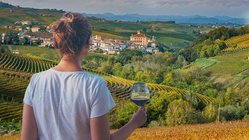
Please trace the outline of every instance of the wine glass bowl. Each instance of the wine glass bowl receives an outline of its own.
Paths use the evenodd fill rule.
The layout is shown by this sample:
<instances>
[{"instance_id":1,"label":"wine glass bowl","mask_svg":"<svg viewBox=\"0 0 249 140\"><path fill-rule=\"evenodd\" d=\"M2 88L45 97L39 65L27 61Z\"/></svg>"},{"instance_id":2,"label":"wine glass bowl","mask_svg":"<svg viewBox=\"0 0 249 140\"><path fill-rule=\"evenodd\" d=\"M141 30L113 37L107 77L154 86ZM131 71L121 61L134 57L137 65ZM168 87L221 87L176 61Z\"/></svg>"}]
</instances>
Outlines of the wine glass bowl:
<instances>
[{"instance_id":1,"label":"wine glass bowl","mask_svg":"<svg viewBox=\"0 0 249 140\"><path fill-rule=\"evenodd\" d=\"M131 99L136 105L140 106L144 106L144 103L145 105L148 101L149 103L150 97L150 93L146 83L144 82L137 82L133 84L133 87L131 95Z\"/></svg>"}]
</instances>

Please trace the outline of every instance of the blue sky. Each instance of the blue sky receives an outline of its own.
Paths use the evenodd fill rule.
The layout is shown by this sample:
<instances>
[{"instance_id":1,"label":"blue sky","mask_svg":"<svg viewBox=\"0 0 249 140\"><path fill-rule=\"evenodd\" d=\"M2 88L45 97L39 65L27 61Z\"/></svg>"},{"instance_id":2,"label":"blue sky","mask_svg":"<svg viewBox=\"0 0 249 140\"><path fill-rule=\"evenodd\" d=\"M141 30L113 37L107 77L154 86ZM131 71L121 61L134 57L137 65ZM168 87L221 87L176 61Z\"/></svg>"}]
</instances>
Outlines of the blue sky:
<instances>
[{"instance_id":1,"label":"blue sky","mask_svg":"<svg viewBox=\"0 0 249 140\"><path fill-rule=\"evenodd\" d=\"M244 17L249 18L249 0L2 0L15 5L19 5L23 7L46 8L51 8L62 9L68 11L72 11L86 13L105 13L107 12L117 14L134 14L134 13L146 15L179 15L183 16L190 15L218 16Z\"/></svg>"}]
</instances>

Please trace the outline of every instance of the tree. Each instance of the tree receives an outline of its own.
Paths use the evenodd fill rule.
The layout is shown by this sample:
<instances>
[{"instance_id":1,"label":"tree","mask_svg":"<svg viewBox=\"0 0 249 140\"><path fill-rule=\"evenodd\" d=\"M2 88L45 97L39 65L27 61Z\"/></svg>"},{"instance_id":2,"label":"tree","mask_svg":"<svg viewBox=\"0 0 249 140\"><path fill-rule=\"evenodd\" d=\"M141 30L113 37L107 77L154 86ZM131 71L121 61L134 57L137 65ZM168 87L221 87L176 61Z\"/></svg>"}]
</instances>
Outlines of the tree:
<instances>
[{"instance_id":1,"label":"tree","mask_svg":"<svg viewBox=\"0 0 249 140\"><path fill-rule=\"evenodd\" d=\"M145 77L144 72L140 71L138 71L137 73L136 71L135 80L140 81L146 81L146 75Z\"/></svg>"},{"instance_id":2,"label":"tree","mask_svg":"<svg viewBox=\"0 0 249 140\"><path fill-rule=\"evenodd\" d=\"M168 105L168 107L167 111L165 115L166 115L166 124L172 126L176 125L187 124L192 123L191 116L194 111L194 110L191 105L191 104L186 101L179 99L180 100L175 100Z\"/></svg>"},{"instance_id":3,"label":"tree","mask_svg":"<svg viewBox=\"0 0 249 140\"><path fill-rule=\"evenodd\" d=\"M112 126L115 128L119 128L124 125L129 121L133 114L137 109L138 108L134 103L130 102L127 103L123 106L116 110L115 114L114 112L114 117L112 117L116 119L114 121L113 119Z\"/></svg>"},{"instance_id":4,"label":"tree","mask_svg":"<svg viewBox=\"0 0 249 140\"><path fill-rule=\"evenodd\" d=\"M118 58L118 62L119 62L123 65L128 64L126 63L131 63L132 57L135 56L138 58L142 58L143 54L143 53L142 51L138 49L132 50L126 49L122 49L124 50L120 51L120 55L119 53L117 60Z\"/></svg>"},{"instance_id":5,"label":"tree","mask_svg":"<svg viewBox=\"0 0 249 140\"><path fill-rule=\"evenodd\" d=\"M135 75L134 69L133 66L126 64L128 65L123 66L122 72L121 75L123 78L132 79L134 79Z\"/></svg>"},{"instance_id":6,"label":"tree","mask_svg":"<svg viewBox=\"0 0 249 140\"><path fill-rule=\"evenodd\" d=\"M102 62L101 65L102 66L98 68L98 70L109 74L112 74L112 69L111 64L110 66L108 62Z\"/></svg>"},{"instance_id":7,"label":"tree","mask_svg":"<svg viewBox=\"0 0 249 140\"><path fill-rule=\"evenodd\" d=\"M234 120L238 119L237 110L238 109L234 106L232 105L228 105L221 108L221 115L223 118L223 120L228 121Z\"/></svg>"},{"instance_id":8,"label":"tree","mask_svg":"<svg viewBox=\"0 0 249 140\"><path fill-rule=\"evenodd\" d=\"M20 45L24 45L31 44L29 42L29 38L28 37L24 37L19 39L19 43Z\"/></svg>"},{"instance_id":9,"label":"tree","mask_svg":"<svg viewBox=\"0 0 249 140\"><path fill-rule=\"evenodd\" d=\"M205 107L203 112L202 113L205 118L210 122L215 121L215 120L217 116L218 111L217 107L211 104Z\"/></svg>"},{"instance_id":10,"label":"tree","mask_svg":"<svg viewBox=\"0 0 249 140\"><path fill-rule=\"evenodd\" d=\"M19 39L18 34L17 32L9 31L7 33L6 31L4 42L4 44L18 44L19 43Z\"/></svg>"},{"instance_id":11,"label":"tree","mask_svg":"<svg viewBox=\"0 0 249 140\"><path fill-rule=\"evenodd\" d=\"M40 26L40 27L39 31L42 32L46 32L46 28L47 30L46 26Z\"/></svg>"},{"instance_id":12,"label":"tree","mask_svg":"<svg viewBox=\"0 0 249 140\"><path fill-rule=\"evenodd\" d=\"M191 62L193 62L196 58L197 60L198 56L195 48L191 47L193 48L188 47L184 49L180 51L179 50L179 54L183 56L186 60L186 61Z\"/></svg>"},{"instance_id":13,"label":"tree","mask_svg":"<svg viewBox=\"0 0 249 140\"><path fill-rule=\"evenodd\" d=\"M114 75L117 76L121 76L122 71L123 67L122 69L122 64L120 63L115 63L112 69Z\"/></svg>"},{"instance_id":14,"label":"tree","mask_svg":"<svg viewBox=\"0 0 249 140\"><path fill-rule=\"evenodd\" d=\"M148 120L149 122L153 120L159 120L160 117L163 117L164 120L165 116L164 115L167 110L167 109L169 102L178 98L177 96L173 96L173 95L177 95L176 94L168 92L169 93L162 92L158 92L157 94L152 97L150 103L148 107Z\"/></svg>"},{"instance_id":15,"label":"tree","mask_svg":"<svg viewBox=\"0 0 249 140\"><path fill-rule=\"evenodd\" d=\"M143 28L143 31L146 35L147 29L147 28Z\"/></svg>"},{"instance_id":16,"label":"tree","mask_svg":"<svg viewBox=\"0 0 249 140\"><path fill-rule=\"evenodd\" d=\"M174 76L172 72L168 73L167 73L164 78L163 84L168 85L173 85L174 83Z\"/></svg>"},{"instance_id":17,"label":"tree","mask_svg":"<svg viewBox=\"0 0 249 140\"><path fill-rule=\"evenodd\" d=\"M162 83L164 79L164 72L161 68L160 70L157 70L155 74L154 79L153 81L158 84Z\"/></svg>"}]
</instances>

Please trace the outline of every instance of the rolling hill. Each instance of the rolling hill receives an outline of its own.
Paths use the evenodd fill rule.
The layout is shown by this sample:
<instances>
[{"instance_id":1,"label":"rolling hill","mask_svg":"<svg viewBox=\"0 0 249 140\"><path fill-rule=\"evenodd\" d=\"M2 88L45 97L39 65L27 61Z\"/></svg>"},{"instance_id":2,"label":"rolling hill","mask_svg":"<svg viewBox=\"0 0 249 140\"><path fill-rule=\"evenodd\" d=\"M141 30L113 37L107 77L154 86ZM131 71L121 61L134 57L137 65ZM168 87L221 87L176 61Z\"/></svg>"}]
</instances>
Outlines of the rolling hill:
<instances>
[{"instance_id":1,"label":"rolling hill","mask_svg":"<svg viewBox=\"0 0 249 140\"><path fill-rule=\"evenodd\" d=\"M15 54L6 52L4 53L0 53L0 123L3 129L5 123L13 123L18 124L22 118L23 99L25 91L27 87L32 74L44 71L58 64L58 61L46 59L38 56L19 54ZM130 93L132 90L133 84L137 81L125 79L117 76L112 75L86 67L82 67L83 70L89 73L92 73L101 76L107 83L108 88L116 101L124 99L126 100L130 98ZM181 89L160 84L147 83L149 89L152 96L160 92L164 93L168 93L172 92L172 94L184 97L188 96L187 91ZM192 93L191 96L206 104L212 103L215 100L211 97L196 93ZM0 130L0 136L2 132Z\"/></svg>"},{"instance_id":2,"label":"rolling hill","mask_svg":"<svg viewBox=\"0 0 249 140\"><path fill-rule=\"evenodd\" d=\"M93 16L101 18L104 18L108 20L112 20L131 21L135 21L139 20L144 21L174 21L177 23L197 24L224 24L233 26L235 25L239 26L247 23L247 19L245 18L234 18L226 16L219 16L209 17L197 15L189 16L174 16L162 15L158 16L154 15L146 15L134 14L130 14L118 15L110 13L105 13L101 14L88 14L86 15Z\"/></svg>"},{"instance_id":3,"label":"rolling hill","mask_svg":"<svg viewBox=\"0 0 249 140\"><path fill-rule=\"evenodd\" d=\"M238 87L242 90L247 90L247 94L248 92L249 80L249 34L245 34L245 35L236 36L229 39L225 41L228 47L224 50L223 50L221 54L213 57L207 58L199 58L190 65L195 66L201 68L206 71L211 73L211 79L215 82L221 83L225 85L225 87L234 87L232 88Z\"/></svg>"},{"instance_id":4,"label":"rolling hill","mask_svg":"<svg viewBox=\"0 0 249 140\"><path fill-rule=\"evenodd\" d=\"M0 2L0 24L2 25L6 25L15 23L16 21L23 20L27 20L37 22L41 24L46 24L48 25L60 17L60 16L65 12L61 10L49 9L41 9L27 8L23 8L18 6L14 6L7 3Z\"/></svg>"},{"instance_id":5,"label":"rolling hill","mask_svg":"<svg viewBox=\"0 0 249 140\"><path fill-rule=\"evenodd\" d=\"M205 27L200 27L192 25L176 24L173 22L154 21L148 22L139 22L117 21L110 21L90 16L89 15L89 19L92 25L94 33L100 35L104 38L126 39L128 40L131 34L135 34L139 30L143 31L148 37L155 36L156 40L167 48L170 48L174 50L185 47L198 36L196 33L203 29L208 29ZM43 24L48 25L59 18L65 11L53 9L45 9L23 8L18 6L14 6L6 3L0 2L0 34L4 31L3 25L8 25L13 24L17 21L24 20L32 21L38 24Z\"/></svg>"}]
</instances>

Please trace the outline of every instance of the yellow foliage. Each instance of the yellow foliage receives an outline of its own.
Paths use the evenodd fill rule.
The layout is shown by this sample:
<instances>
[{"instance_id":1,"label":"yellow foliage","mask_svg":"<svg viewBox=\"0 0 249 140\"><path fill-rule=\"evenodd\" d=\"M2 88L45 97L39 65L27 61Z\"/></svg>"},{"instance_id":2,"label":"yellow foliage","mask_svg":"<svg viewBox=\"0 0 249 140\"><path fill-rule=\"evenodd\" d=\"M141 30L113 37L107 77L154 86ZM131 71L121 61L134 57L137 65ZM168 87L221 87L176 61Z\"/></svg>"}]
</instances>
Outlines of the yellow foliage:
<instances>
[{"instance_id":1,"label":"yellow foliage","mask_svg":"<svg viewBox=\"0 0 249 140\"><path fill-rule=\"evenodd\" d=\"M248 140L249 138L249 122L247 121L236 121L235 122L217 123L205 124L189 125L172 127L168 127L146 128L140 128L135 130L128 139L129 140ZM18 135L0 137L0 140L20 140L20 134L16 134Z\"/></svg>"}]
</instances>

